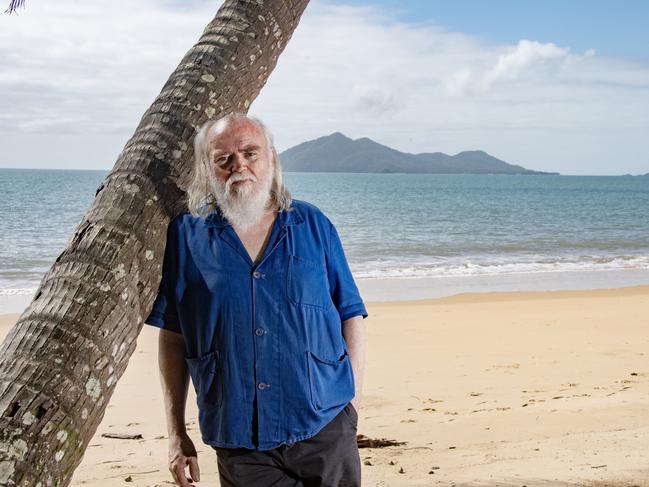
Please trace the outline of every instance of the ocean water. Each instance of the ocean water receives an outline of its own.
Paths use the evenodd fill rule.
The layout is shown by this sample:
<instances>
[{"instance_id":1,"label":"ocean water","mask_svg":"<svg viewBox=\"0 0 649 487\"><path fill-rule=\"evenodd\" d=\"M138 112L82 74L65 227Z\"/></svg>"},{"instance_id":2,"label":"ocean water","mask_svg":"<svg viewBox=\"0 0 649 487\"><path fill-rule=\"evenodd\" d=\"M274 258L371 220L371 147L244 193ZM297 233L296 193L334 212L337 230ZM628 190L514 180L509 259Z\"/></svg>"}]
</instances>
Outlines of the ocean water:
<instances>
[{"instance_id":1,"label":"ocean water","mask_svg":"<svg viewBox=\"0 0 649 487\"><path fill-rule=\"evenodd\" d=\"M319 206L337 226L354 275L362 281L382 278L407 280L421 278L430 283L452 278L484 282L483 291L498 277L516 280L525 276L558 276L578 272L586 282L595 275L600 286L608 284L601 271L609 271L612 286L618 284L621 271L634 276L630 283L649 283L649 177L574 176L427 175L287 173L284 180L294 196ZM0 169L0 295L32 295L42 276L65 246L108 171L34 170Z\"/></svg>"}]
</instances>

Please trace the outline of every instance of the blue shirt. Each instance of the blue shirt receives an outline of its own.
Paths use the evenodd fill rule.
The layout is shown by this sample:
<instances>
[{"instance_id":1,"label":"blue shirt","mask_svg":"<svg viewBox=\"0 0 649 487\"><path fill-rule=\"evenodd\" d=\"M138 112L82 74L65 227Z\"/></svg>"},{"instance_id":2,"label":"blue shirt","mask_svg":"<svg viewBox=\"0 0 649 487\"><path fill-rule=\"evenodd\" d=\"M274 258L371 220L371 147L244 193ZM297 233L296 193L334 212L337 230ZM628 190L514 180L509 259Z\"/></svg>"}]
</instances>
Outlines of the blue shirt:
<instances>
[{"instance_id":1,"label":"blue shirt","mask_svg":"<svg viewBox=\"0 0 649 487\"><path fill-rule=\"evenodd\" d=\"M232 227L217 209L204 218L182 213L170 222L158 296L145 323L183 334L186 350L186 362L196 391L201 435L204 443L220 447L265 450L311 437L333 419L355 395L353 373L342 331L342 322L354 316L368 316L349 268L337 230L316 206L293 199L291 210L278 213L262 256L255 265Z\"/></svg>"}]
</instances>

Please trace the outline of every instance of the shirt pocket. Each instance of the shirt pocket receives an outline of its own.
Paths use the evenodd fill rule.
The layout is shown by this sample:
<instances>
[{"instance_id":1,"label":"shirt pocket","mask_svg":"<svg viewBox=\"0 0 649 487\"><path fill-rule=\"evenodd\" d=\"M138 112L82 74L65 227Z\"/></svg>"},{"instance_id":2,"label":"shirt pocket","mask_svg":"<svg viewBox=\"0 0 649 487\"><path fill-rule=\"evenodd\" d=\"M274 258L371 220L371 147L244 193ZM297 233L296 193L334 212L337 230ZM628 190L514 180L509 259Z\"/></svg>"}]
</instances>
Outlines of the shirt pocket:
<instances>
[{"instance_id":1,"label":"shirt pocket","mask_svg":"<svg viewBox=\"0 0 649 487\"><path fill-rule=\"evenodd\" d=\"M307 360L309 384L311 400L312 404L316 410L326 410L349 402L355 396L355 390L353 373L346 349L341 357L333 360L318 356L311 351L307 351Z\"/></svg>"},{"instance_id":2,"label":"shirt pocket","mask_svg":"<svg viewBox=\"0 0 649 487\"><path fill-rule=\"evenodd\" d=\"M185 358L197 398L197 405L201 408L215 408L221 406L223 398L221 382L218 378L218 355L216 351L212 351L202 356L195 358Z\"/></svg>"},{"instance_id":3,"label":"shirt pocket","mask_svg":"<svg viewBox=\"0 0 649 487\"><path fill-rule=\"evenodd\" d=\"M286 290L287 296L290 302L295 305L325 310L329 309L333 304L330 293L327 271L324 263L308 260L294 255L290 255L288 261L288 267L286 275Z\"/></svg>"}]
</instances>

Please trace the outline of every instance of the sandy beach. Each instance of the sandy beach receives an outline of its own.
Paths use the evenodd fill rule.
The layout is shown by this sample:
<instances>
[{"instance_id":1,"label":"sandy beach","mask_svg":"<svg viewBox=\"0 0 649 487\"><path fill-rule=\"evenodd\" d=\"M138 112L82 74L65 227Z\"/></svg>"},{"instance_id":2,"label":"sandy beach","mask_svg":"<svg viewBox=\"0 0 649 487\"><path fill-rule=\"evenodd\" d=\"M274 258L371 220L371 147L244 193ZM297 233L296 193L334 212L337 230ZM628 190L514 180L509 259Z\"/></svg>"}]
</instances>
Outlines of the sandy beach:
<instances>
[{"instance_id":1,"label":"sandy beach","mask_svg":"<svg viewBox=\"0 0 649 487\"><path fill-rule=\"evenodd\" d=\"M623 288L583 291L473 293L420 301L370 302L367 324L368 350L363 408L360 413L359 433L374 438L387 438L406 443L400 446L361 450L364 486L496 485L536 486L563 485L649 485L649 285ZM152 486L174 485L167 470L167 440L157 368L157 328L144 326L137 347L71 485L101 487L119 485ZM218 486L215 453L201 442L196 419L195 395L190 387L187 419L189 430L199 452L202 485ZM0 339L4 337L19 315L0 315ZM106 433L142 434L142 440L120 440L101 437Z\"/></svg>"}]
</instances>

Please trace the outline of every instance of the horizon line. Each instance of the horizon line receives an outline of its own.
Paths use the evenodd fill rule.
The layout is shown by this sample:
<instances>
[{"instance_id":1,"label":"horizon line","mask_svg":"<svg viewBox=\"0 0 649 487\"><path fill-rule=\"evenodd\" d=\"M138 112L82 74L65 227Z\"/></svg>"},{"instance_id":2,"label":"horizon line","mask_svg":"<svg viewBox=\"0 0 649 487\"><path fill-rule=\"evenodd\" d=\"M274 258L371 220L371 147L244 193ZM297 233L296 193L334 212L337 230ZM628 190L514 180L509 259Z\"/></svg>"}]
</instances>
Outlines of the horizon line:
<instances>
[{"instance_id":1,"label":"horizon line","mask_svg":"<svg viewBox=\"0 0 649 487\"><path fill-rule=\"evenodd\" d=\"M375 174L390 175L407 174L430 175L483 175L506 176L570 176L603 177L644 177L649 175L649 172L640 174L633 174L629 173L621 174L571 174L567 173L547 174L526 174L488 173L404 173L359 172L349 172L333 171L329 172L313 171L283 171L284 173L307 174ZM51 170L60 171L105 171L110 172L113 168L107 169L69 168L54 168L32 167L25 168L15 167L6 167L0 166L0 170L4 169L11 170L24 170L47 171ZM543 172L553 172L551 171L540 171Z\"/></svg>"}]
</instances>

